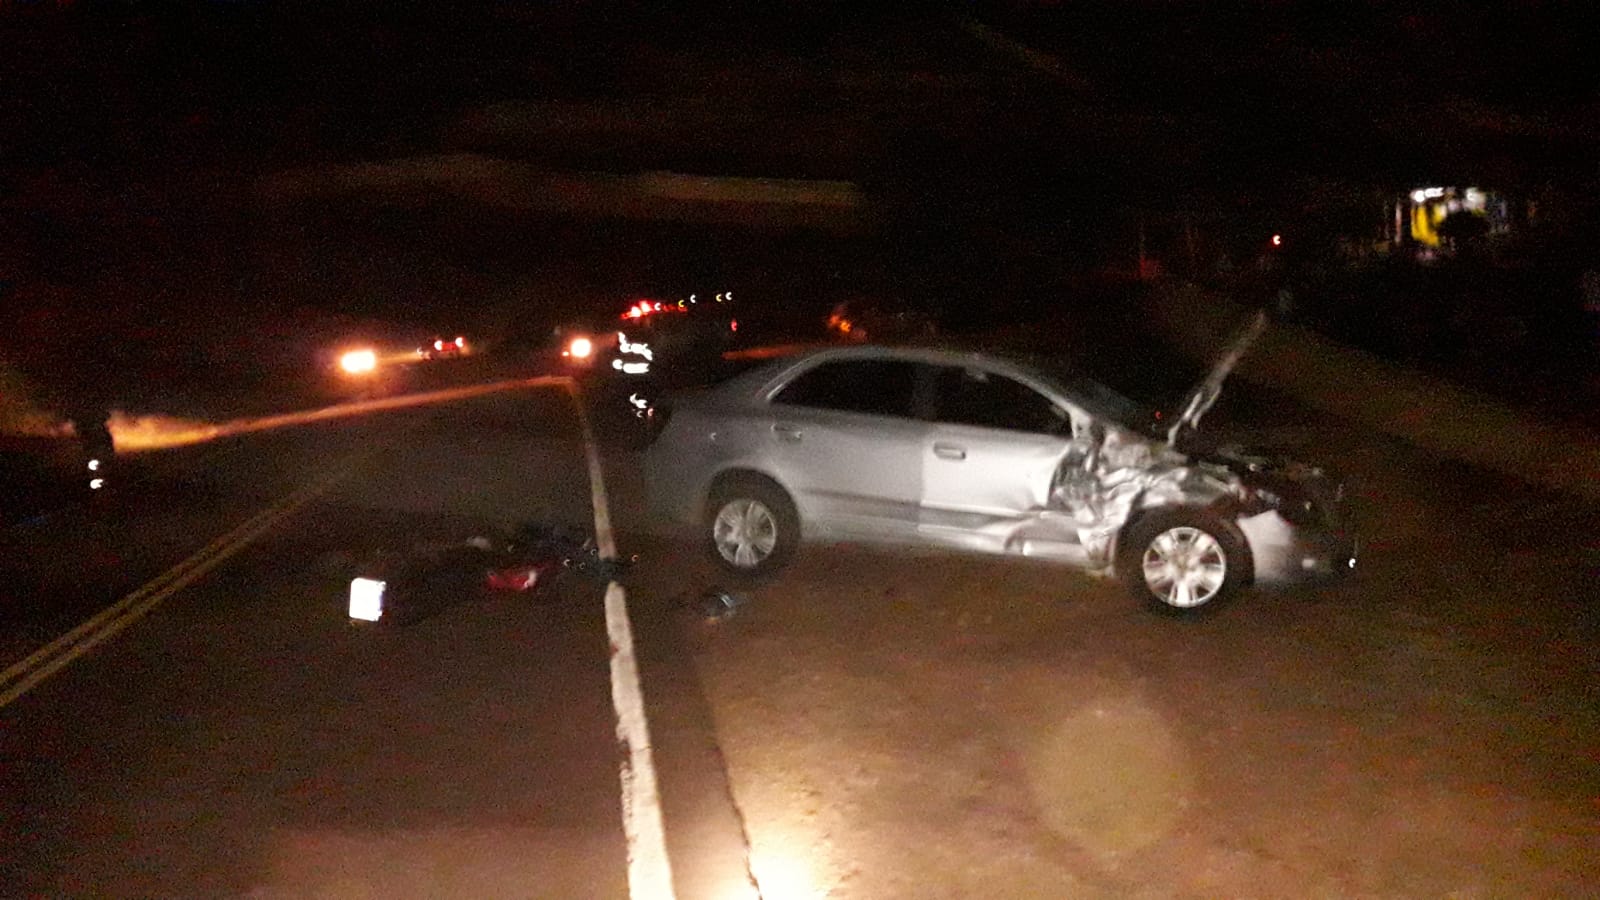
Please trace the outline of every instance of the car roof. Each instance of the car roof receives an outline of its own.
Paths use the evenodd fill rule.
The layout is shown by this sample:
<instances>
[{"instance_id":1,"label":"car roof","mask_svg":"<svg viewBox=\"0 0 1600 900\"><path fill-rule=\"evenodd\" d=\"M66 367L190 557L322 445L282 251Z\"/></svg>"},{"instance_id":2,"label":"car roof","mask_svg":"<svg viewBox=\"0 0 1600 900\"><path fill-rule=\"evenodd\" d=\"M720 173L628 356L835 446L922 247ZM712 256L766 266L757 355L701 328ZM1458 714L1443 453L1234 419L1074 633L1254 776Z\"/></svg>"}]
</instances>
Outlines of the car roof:
<instances>
[{"instance_id":1,"label":"car roof","mask_svg":"<svg viewBox=\"0 0 1600 900\"><path fill-rule=\"evenodd\" d=\"M811 367L827 361L859 360L888 360L947 366L976 366L1036 383L1051 384L1051 380L1044 374L1024 365L1019 365L1004 357L976 351L925 346L899 346L868 344L859 344L807 349L747 372L725 383L717 392L745 399L757 399L788 379L799 369Z\"/></svg>"},{"instance_id":2,"label":"car roof","mask_svg":"<svg viewBox=\"0 0 1600 900\"><path fill-rule=\"evenodd\" d=\"M1033 361L1031 357L940 346L856 344L804 348L740 374L712 388L680 396L680 401L698 397L697 402L715 406L764 404L773 393L803 369L831 360L884 359L945 366L974 366L1018 380L1051 395L1088 415L1144 433L1144 407L1090 378Z\"/></svg>"}]
</instances>

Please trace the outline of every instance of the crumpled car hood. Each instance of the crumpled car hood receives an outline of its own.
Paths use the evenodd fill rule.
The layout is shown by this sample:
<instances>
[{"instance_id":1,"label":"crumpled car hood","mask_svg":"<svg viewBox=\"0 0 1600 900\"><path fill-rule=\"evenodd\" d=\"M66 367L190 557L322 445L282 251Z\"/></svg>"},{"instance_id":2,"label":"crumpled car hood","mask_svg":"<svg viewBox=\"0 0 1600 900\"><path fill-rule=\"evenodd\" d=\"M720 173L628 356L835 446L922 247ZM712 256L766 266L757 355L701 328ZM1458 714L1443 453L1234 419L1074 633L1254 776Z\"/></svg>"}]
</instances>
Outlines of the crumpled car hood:
<instances>
[{"instance_id":1,"label":"crumpled car hood","mask_svg":"<svg viewBox=\"0 0 1600 900\"><path fill-rule=\"evenodd\" d=\"M1264 331L1267 324L1266 311L1259 311L1235 333L1204 379L1189 392L1178 408L1182 411L1167 433L1168 446L1175 446L1181 435L1198 430L1202 418L1212 407L1220 395L1224 381Z\"/></svg>"}]
</instances>

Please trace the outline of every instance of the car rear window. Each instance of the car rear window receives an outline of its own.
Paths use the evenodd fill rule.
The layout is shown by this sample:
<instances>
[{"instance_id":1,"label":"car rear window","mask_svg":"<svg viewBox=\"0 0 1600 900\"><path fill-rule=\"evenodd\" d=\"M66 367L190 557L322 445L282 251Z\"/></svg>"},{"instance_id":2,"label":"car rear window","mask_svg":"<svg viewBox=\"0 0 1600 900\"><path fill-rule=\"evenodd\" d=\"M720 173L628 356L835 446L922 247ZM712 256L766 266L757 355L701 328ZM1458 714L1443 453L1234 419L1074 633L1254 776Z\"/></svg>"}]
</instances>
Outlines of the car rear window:
<instances>
[{"instance_id":1,"label":"car rear window","mask_svg":"<svg viewBox=\"0 0 1600 900\"><path fill-rule=\"evenodd\" d=\"M913 363L889 360L857 359L823 363L800 374L777 392L771 402L791 406L912 418L916 370Z\"/></svg>"}]
</instances>

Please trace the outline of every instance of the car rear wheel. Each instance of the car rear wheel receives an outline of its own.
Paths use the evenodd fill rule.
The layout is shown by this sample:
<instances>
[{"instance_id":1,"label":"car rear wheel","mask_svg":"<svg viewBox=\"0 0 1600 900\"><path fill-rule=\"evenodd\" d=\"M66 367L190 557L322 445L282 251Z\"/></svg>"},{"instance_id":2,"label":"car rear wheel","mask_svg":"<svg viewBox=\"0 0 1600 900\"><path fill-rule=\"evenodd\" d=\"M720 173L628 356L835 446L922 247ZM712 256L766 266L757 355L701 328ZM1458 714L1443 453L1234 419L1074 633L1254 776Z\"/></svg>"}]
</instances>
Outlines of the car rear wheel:
<instances>
[{"instance_id":1,"label":"car rear wheel","mask_svg":"<svg viewBox=\"0 0 1600 900\"><path fill-rule=\"evenodd\" d=\"M737 477L723 481L711 493L703 526L711 558L724 570L742 578L755 579L770 575L785 566L799 544L800 530L798 516L790 499L781 488L769 481L755 477Z\"/></svg>"},{"instance_id":2,"label":"car rear wheel","mask_svg":"<svg viewBox=\"0 0 1600 900\"><path fill-rule=\"evenodd\" d=\"M1175 615L1191 615L1220 606L1251 580L1254 563L1242 531L1233 523L1204 510L1192 509L1155 510L1136 521L1121 540L1120 573L1131 592L1158 612Z\"/></svg>"}]
</instances>

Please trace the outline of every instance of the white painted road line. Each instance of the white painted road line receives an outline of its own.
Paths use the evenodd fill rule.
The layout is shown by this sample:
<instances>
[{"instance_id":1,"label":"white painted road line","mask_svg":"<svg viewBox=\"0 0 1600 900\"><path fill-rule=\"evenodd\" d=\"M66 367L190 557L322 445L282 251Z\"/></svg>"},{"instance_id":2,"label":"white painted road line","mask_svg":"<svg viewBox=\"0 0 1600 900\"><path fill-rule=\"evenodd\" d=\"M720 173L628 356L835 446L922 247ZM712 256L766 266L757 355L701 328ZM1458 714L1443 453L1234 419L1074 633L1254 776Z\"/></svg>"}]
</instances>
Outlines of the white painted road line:
<instances>
[{"instance_id":1,"label":"white painted road line","mask_svg":"<svg viewBox=\"0 0 1600 900\"><path fill-rule=\"evenodd\" d=\"M620 769L624 831L627 844L629 893L632 900L675 897L670 861L666 849L661 804L624 587L613 580L606 588L604 607L611 652L610 666L612 697L617 719L616 737L625 750ZM592 497L598 549L602 560L616 560L617 552L599 453L577 384L569 379L566 383L582 429Z\"/></svg>"},{"instance_id":2,"label":"white painted road line","mask_svg":"<svg viewBox=\"0 0 1600 900\"><path fill-rule=\"evenodd\" d=\"M355 465L355 461L348 461L328 475L298 490L263 510L107 608L0 673L0 708L7 706L93 648L107 641L147 614L166 599L213 570L348 475Z\"/></svg>"}]
</instances>

